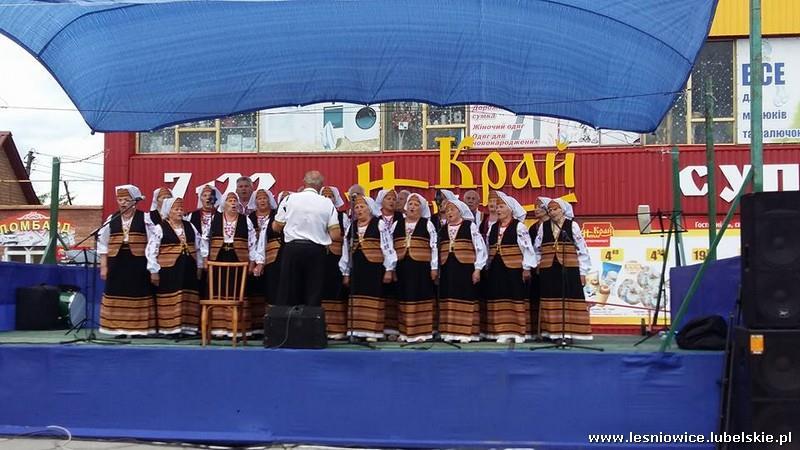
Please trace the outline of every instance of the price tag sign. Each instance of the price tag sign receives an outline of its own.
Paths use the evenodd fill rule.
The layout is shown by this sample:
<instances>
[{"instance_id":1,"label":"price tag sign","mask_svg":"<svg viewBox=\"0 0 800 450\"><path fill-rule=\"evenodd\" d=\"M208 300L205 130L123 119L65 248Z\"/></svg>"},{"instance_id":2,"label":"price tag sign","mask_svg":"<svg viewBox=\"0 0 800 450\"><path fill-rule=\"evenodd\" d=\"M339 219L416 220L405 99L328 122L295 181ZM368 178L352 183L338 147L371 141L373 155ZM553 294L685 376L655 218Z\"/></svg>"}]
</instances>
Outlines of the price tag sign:
<instances>
[{"instance_id":1,"label":"price tag sign","mask_svg":"<svg viewBox=\"0 0 800 450\"><path fill-rule=\"evenodd\" d=\"M648 261L662 261L664 256L664 250L661 248L647 248L645 258Z\"/></svg>"},{"instance_id":2,"label":"price tag sign","mask_svg":"<svg viewBox=\"0 0 800 450\"><path fill-rule=\"evenodd\" d=\"M620 248L600 248L600 257L601 261L612 262L620 262L624 260L624 250Z\"/></svg>"},{"instance_id":3,"label":"price tag sign","mask_svg":"<svg viewBox=\"0 0 800 450\"><path fill-rule=\"evenodd\" d=\"M693 261L697 262L701 262L705 260L707 258L708 254L708 249L706 248L693 248L692 251L692 255Z\"/></svg>"}]
</instances>

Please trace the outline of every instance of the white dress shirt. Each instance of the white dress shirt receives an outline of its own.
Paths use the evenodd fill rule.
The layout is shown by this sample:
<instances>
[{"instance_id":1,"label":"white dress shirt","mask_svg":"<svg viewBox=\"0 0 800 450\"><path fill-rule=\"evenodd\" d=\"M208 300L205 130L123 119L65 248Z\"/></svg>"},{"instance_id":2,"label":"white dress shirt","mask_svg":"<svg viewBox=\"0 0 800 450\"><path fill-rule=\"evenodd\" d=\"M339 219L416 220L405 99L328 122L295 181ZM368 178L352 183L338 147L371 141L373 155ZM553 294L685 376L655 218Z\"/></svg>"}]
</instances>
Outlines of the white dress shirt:
<instances>
[{"instance_id":1,"label":"white dress shirt","mask_svg":"<svg viewBox=\"0 0 800 450\"><path fill-rule=\"evenodd\" d=\"M281 203L275 218L275 222L286 224L283 230L284 240L287 243L297 240L308 240L320 245L331 245L330 228L339 227L338 217L334 205L330 200L311 188L306 188L301 192L292 194Z\"/></svg>"},{"instance_id":2,"label":"white dress shirt","mask_svg":"<svg viewBox=\"0 0 800 450\"><path fill-rule=\"evenodd\" d=\"M516 232L517 234L517 243L523 256L522 267L525 270L530 270L536 267L538 262L536 258L534 247L531 241L528 230L524 223L520 222L517 222ZM502 236L506 229L500 226L498 236L498 241L502 241ZM499 222L495 225L499 227Z\"/></svg>"},{"instance_id":3,"label":"white dress shirt","mask_svg":"<svg viewBox=\"0 0 800 450\"><path fill-rule=\"evenodd\" d=\"M380 246L384 258L383 265L387 271L394 271L397 263L397 255L394 248L392 236L390 230L386 227L386 222L379 220L378 225L380 236ZM339 264L339 268L343 276L349 276L352 266L352 262L350 256L349 243L347 237L351 224L348 224L345 231L342 254ZM368 226L358 227L358 234L362 236Z\"/></svg>"},{"instance_id":4,"label":"white dress shirt","mask_svg":"<svg viewBox=\"0 0 800 450\"><path fill-rule=\"evenodd\" d=\"M161 267L158 261L159 250L163 236L163 230L162 225L155 225L151 231L146 248L145 255L147 259L147 268L150 273L158 273ZM195 234L195 240L196 262L198 268L203 268L203 262L208 254L208 249L201 235L192 224L190 224ZM173 229L179 239L184 233L184 228Z\"/></svg>"},{"instance_id":5,"label":"white dress shirt","mask_svg":"<svg viewBox=\"0 0 800 450\"><path fill-rule=\"evenodd\" d=\"M585 276L592 270L591 261L586 243L579 226L575 221L572 221L572 234L577 252L580 274ZM538 227L534 244L535 262L537 267L541 259L541 249L543 237L543 230L544 226L550 226L550 222L544 222L543 226Z\"/></svg>"},{"instance_id":6,"label":"white dress shirt","mask_svg":"<svg viewBox=\"0 0 800 450\"><path fill-rule=\"evenodd\" d=\"M110 223L104 226L99 232L97 240L97 253L101 255L104 254L108 254L108 246L110 239ZM149 214L145 213L144 215L145 219L145 231L148 241L152 231L152 227L147 225ZM123 225L123 231L130 228L135 212L129 221L122 217L121 218ZM128 244L128 234L124 231L123 238L123 242ZM110 215L106 220L107 223L114 215Z\"/></svg>"},{"instance_id":7,"label":"white dress shirt","mask_svg":"<svg viewBox=\"0 0 800 450\"><path fill-rule=\"evenodd\" d=\"M480 234L478 226L475 222L472 222L470 228L471 239L475 252L476 259L474 265L474 270L481 270L486 266L488 258L488 251L484 237ZM463 222L454 225L448 224L447 232L451 242L456 238L457 233Z\"/></svg>"},{"instance_id":8,"label":"white dress shirt","mask_svg":"<svg viewBox=\"0 0 800 450\"><path fill-rule=\"evenodd\" d=\"M431 260L430 264L431 270L438 270L439 263L438 262L439 257L438 246L438 236L435 227L429 219L426 227L430 237L429 241L429 245L431 249ZM407 218L404 226L406 227L405 233L406 239L409 239L413 232L418 222L409 223ZM389 231L393 237L398 222L393 222Z\"/></svg>"}]
</instances>

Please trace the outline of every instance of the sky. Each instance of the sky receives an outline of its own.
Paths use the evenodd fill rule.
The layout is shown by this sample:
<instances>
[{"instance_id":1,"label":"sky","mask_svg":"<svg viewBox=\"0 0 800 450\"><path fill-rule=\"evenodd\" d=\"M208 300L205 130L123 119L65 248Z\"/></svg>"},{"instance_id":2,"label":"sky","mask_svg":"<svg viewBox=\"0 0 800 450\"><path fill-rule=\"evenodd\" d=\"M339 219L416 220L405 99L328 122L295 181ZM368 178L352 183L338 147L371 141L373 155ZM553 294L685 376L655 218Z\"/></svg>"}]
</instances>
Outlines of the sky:
<instances>
[{"instance_id":1,"label":"sky","mask_svg":"<svg viewBox=\"0 0 800 450\"><path fill-rule=\"evenodd\" d=\"M102 184L104 153L103 133L92 135L89 128L64 91L46 69L21 47L4 36L0 35L0 131L10 131L22 159L32 149L35 157L30 177L38 196L50 191L52 156L62 157L61 180L67 181L69 191L73 199L73 205L100 205L102 201ZM63 196L65 187L61 182L60 191Z\"/></svg>"}]
</instances>

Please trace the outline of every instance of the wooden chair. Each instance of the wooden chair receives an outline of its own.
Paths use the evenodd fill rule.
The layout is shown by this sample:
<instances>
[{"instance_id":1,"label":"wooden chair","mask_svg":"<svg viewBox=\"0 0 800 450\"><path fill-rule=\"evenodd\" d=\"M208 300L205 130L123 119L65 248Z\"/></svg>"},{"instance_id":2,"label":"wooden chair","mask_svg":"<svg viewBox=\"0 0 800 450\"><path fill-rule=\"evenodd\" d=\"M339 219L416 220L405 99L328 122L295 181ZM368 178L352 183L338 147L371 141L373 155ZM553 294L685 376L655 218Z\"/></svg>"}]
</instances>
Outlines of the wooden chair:
<instances>
[{"instance_id":1,"label":"wooden chair","mask_svg":"<svg viewBox=\"0 0 800 450\"><path fill-rule=\"evenodd\" d=\"M208 261L208 299L200 300L201 310L201 332L202 346L206 346L210 339L211 320L212 310L216 308L228 309L231 313L233 329L232 345L236 348L239 323L244 322L243 315L246 300L245 294L248 266L249 262L216 262ZM246 347L247 341L247 330L243 330L242 342Z\"/></svg>"}]
</instances>

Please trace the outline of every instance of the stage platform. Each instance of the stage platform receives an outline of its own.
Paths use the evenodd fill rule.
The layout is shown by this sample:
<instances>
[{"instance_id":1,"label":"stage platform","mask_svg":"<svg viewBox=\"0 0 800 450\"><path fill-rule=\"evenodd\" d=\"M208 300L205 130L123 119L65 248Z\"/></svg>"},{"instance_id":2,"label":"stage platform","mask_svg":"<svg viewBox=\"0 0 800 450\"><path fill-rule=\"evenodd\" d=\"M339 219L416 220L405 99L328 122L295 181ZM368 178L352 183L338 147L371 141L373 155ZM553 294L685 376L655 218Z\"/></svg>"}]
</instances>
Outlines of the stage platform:
<instances>
[{"instance_id":1,"label":"stage platform","mask_svg":"<svg viewBox=\"0 0 800 450\"><path fill-rule=\"evenodd\" d=\"M621 448L627 445L589 445L589 434L708 434L716 429L722 352L657 353L658 337L634 348L638 336L600 336L592 343L606 351L560 350L528 351L539 344L517 344L514 349L490 343L468 344L461 351L439 343L427 352L386 342L374 350L344 345L322 350L263 349L258 341L245 348L231 349L227 341L215 341L210 348L201 348L196 341L175 342L164 339L135 339L129 345L57 344L68 337L62 332L0 332L0 434L19 435L56 425L67 428L76 437L239 444L298 443L345 446L408 448L458 447L593 448ZM697 444L688 448L714 448Z\"/></svg>"}]
</instances>

